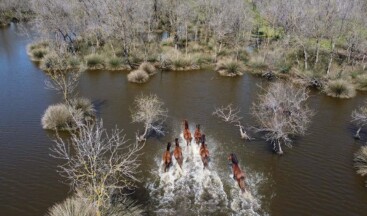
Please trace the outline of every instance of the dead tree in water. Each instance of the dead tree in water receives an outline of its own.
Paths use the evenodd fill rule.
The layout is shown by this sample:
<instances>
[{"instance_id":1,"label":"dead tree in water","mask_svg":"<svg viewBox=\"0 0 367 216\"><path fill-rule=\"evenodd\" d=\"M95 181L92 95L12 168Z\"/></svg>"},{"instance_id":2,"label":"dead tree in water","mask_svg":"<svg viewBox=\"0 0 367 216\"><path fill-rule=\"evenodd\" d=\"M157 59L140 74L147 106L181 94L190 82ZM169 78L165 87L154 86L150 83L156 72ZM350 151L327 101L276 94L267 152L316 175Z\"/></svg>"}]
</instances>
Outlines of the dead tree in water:
<instances>
[{"instance_id":1,"label":"dead tree in water","mask_svg":"<svg viewBox=\"0 0 367 216\"><path fill-rule=\"evenodd\" d=\"M73 190L82 190L88 200L92 201L97 210L97 215L104 215L104 211L106 211L106 207L110 206L112 195L118 192L119 194L126 195L126 191L132 190L135 186L135 182L140 180L136 176L140 163L139 159L140 151L144 146L137 143L127 144L122 130L116 128L109 133L104 129L101 120L92 125L81 125L77 134L71 134L70 143L65 141L58 136L55 141L56 145L52 149L52 156L65 161L65 163L59 166L60 173L67 181Z\"/></svg>"},{"instance_id":2,"label":"dead tree in water","mask_svg":"<svg viewBox=\"0 0 367 216\"><path fill-rule=\"evenodd\" d=\"M252 113L258 123L258 127L254 127L255 131L265 133L264 138L272 143L274 151L275 151L279 154L283 154L282 147L282 143L290 147L291 147L291 140L290 136L299 135L304 135L310 122L310 119L313 113L305 103L309 96L308 92L305 87L297 86L297 87L292 84L288 84L280 82L270 84L267 90L261 95L259 97L259 101L253 104Z\"/></svg>"},{"instance_id":3,"label":"dead tree in water","mask_svg":"<svg viewBox=\"0 0 367 216\"><path fill-rule=\"evenodd\" d=\"M143 134L139 135L139 131L136 136L138 142L146 140L146 139L150 132L154 132L160 135L164 135L163 124L167 117L168 110L164 108L164 104L156 95L152 94L147 96L141 95L136 98L134 102L134 108L131 110L132 122L137 123L144 123L144 130Z\"/></svg>"},{"instance_id":4,"label":"dead tree in water","mask_svg":"<svg viewBox=\"0 0 367 216\"><path fill-rule=\"evenodd\" d=\"M360 139L360 135L359 134L362 128L367 125L367 107L365 106L363 106L357 109L358 110L353 111L352 116L352 122L353 122L359 127L355 135L356 140L357 139Z\"/></svg>"},{"instance_id":5,"label":"dead tree in water","mask_svg":"<svg viewBox=\"0 0 367 216\"><path fill-rule=\"evenodd\" d=\"M251 140L252 139L246 132L243 125L242 126L241 121L242 117L239 116L240 110L239 108L235 107L234 108L232 104L228 104L230 105L219 107L221 108L216 108L214 112L213 111L213 115L219 118L223 121L228 123L233 124L237 127L238 127L240 131L241 137L243 139Z\"/></svg>"}]
</instances>

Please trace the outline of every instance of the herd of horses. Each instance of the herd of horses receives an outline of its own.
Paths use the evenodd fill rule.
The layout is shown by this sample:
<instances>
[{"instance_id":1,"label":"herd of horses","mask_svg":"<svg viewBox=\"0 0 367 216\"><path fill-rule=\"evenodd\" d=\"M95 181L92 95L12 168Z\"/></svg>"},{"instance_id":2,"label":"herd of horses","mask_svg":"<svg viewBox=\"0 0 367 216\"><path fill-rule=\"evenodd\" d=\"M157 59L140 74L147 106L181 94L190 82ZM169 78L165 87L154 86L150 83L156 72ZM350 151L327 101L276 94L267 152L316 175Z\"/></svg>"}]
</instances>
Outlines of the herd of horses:
<instances>
[{"instance_id":1,"label":"herd of horses","mask_svg":"<svg viewBox=\"0 0 367 216\"><path fill-rule=\"evenodd\" d=\"M208 169L209 157L209 151L207 147L205 135L201 133L200 126L198 123L194 134L195 143L200 146L199 154L203 163L204 169ZM236 154L231 153L228 158L231 163L233 173L233 177L237 182L242 192L246 192L245 178L245 174L240 168L238 164L239 163ZM171 146L171 142L168 142L166 150L163 155L164 171L165 172L169 169L172 164L172 154L170 150ZM174 157L182 170L183 158L182 149L180 146L178 138L175 138L175 148L173 152ZM191 145L192 139L193 139L190 131L188 121L184 119L183 124L184 128L183 135L186 142L187 146Z\"/></svg>"}]
</instances>

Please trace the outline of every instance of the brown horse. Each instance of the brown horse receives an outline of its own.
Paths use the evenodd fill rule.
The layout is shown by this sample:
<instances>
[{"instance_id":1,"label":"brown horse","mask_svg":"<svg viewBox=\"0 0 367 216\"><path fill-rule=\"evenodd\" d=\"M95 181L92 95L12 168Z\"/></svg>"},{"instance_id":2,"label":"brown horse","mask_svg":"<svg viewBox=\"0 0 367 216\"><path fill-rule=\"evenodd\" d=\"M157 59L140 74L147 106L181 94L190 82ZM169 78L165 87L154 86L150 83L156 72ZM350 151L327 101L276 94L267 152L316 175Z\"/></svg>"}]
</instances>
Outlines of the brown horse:
<instances>
[{"instance_id":1,"label":"brown horse","mask_svg":"<svg viewBox=\"0 0 367 216\"><path fill-rule=\"evenodd\" d=\"M204 169L207 168L209 160L209 152L206 144L205 143L205 137L204 133L201 137L201 139L200 154L204 167Z\"/></svg>"},{"instance_id":2,"label":"brown horse","mask_svg":"<svg viewBox=\"0 0 367 216\"><path fill-rule=\"evenodd\" d=\"M198 145L200 144L200 140L202 135L200 129L200 124L198 124L197 123L196 128L194 135L195 141Z\"/></svg>"},{"instance_id":3,"label":"brown horse","mask_svg":"<svg viewBox=\"0 0 367 216\"><path fill-rule=\"evenodd\" d=\"M166 172L169 167L172 163L171 153L170 150L171 144L169 141L167 145L167 149L164 153L163 156L164 168L164 172Z\"/></svg>"},{"instance_id":4,"label":"brown horse","mask_svg":"<svg viewBox=\"0 0 367 216\"><path fill-rule=\"evenodd\" d=\"M179 145L178 138L176 138L175 141L175 146L174 153L173 153L175 158L179 165L182 170L183 159L182 150L180 146Z\"/></svg>"},{"instance_id":5,"label":"brown horse","mask_svg":"<svg viewBox=\"0 0 367 216\"><path fill-rule=\"evenodd\" d=\"M191 133L189 129L188 121L186 120L184 120L184 131L183 133L185 141L186 139L187 147L190 143L191 145L192 138Z\"/></svg>"},{"instance_id":6,"label":"brown horse","mask_svg":"<svg viewBox=\"0 0 367 216\"><path fill-rule=\"evenodd\" d=\"M238 164L238 160L236 155L233 153L231 153L228 158L228 160L232 162L233 178L237 181L239 186L243 193L244 192L246 191L245 177L246 178L245 174L240 168Z\"/></svg>"}]
</instances>

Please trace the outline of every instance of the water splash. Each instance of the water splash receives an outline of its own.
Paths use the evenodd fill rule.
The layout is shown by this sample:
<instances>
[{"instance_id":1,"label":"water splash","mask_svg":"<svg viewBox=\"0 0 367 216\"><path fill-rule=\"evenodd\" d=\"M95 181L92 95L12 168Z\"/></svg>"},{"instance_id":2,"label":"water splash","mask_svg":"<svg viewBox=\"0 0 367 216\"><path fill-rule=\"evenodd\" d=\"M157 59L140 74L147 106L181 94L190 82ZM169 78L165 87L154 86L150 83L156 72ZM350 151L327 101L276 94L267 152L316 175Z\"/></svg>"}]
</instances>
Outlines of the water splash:
<instances>
[{"instance_id":1,"label":"water splash","mask_svg":"<svg viewBox=\"0 0 367 216\"><path fill-rule=\"evenodd\" d=\"M150 192L150 196L153 201L153 211L158 215L251 215L259 215L257 212L260 207L260 201L251 195L258 192L254 189L259 181L262 177L251 178L254 176L249 176L247 183L251 191L242 194L235 181L229 178L224 182L229 195L227 195L224 185L216 170L215 163L213 163L215 155L211 153L211 161L208 169L204 169L199 152L199 146L194 141L187 147L182 134L180 134L180 144L184 158L182 170L179 166L174 157L172 157L173 163L167 172L164 172L162 158L158 157L155 159L158 169L153 171L153 175L158 176L157 181L148 183L147 187ZM215 152L215 141L207 137L209 145L209 152Z\"/></svg>"}]
</instances>

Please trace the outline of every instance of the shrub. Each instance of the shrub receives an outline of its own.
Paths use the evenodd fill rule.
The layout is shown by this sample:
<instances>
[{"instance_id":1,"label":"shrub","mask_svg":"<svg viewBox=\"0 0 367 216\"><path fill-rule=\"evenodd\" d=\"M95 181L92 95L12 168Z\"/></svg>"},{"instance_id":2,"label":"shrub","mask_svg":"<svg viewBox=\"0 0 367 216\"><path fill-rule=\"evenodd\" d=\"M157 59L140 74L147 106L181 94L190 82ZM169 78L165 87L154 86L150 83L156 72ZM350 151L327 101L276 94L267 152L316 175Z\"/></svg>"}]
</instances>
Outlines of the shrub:
<instances>
[{"instance_id":1,"label":"shrub","mask_svg":"<svg viewBox=\"0 0 367 216\"><path fill-rule=\"evenodd\" d=\"M149 80L149 76L148 73L142 70L133 70L135 71L131 71L127 76L129 82L138 83L144 83L148 81Z\"/></svg>"},{"instance_id":2,"label":"shrub","mask_svg":"<svg viewBox=\"0 0 367 216\"><path fill-rule=\"evenodd\" d=\"M92 68L103 67L104 63L104 59L101 55L97 54L91 54L87 56L86 57L86 63L89 68Z\"/></svg>"},{"instance_id":3,"label":"shrub","mask_svg":"<svg viewBox=\"0 0 367 216\"><path fill-rule=\"evenodd\" d=\"M68 65L72 68L77 68L80 64L81 62L79 61L81 60L76 57L74 55L72 58L71 56L68 60Z\"/></svg>"},{"instance_id":4,"label":"shrub","mask_svg":"<svg viewBox=\"0 0 367 216\"><path fill-rule=\"evenodd\" d=\"M149 75L150 75L150 76L155 74L157 72L156 69L151 63L147 62L143 62L139 67L139 70L143 70L144 71Z\"/></svg>"},{"instance_id":5,"label":"shrub","mask_svg":"<svg viewBox=\"0 0 367 216\"><path fill-rule=\"evenodd\" d=\"M356 77L357 89L362 91L366 91L367 89L367 75L360 75Z\"/></svg>"},{"instance_id":6,"label":"shrub","mask_svg":"<svg viewBox=\"0 0 367 216\"><path fill-rule=\"evenodd\" d=\"M239 76L243 75L242 70L243 72L243 67L241 63L237 61L231 60L224 60L218 63L217 62L216 70L220 75L225 76Z\"/></svg>"},{"instance_id":7,"label":"shrub","mask_svg":"<svg viewBox=\"0 0 367 216\"><path fill-rule=\"evenodd\" d=\"M47 108L41 120L43 129L60 130L69 130L75 126L72 115L72 111L64 104L55 104L57 105L52 105Z\"/></svg>"},{"instance_id":8,"label":"shrub","mask_svg":"<svg viewBox=\"0 0 367 216\"><path fill-rule=\"evenodd\" d=\"M86 120L90 120L95 117L96 111L94 107L94 106L89 99L85 98L75 98L70 101L70 103L73 108L74 109L79 111L83 113L85 121Z\"/></svg>"},{"instance_id":9,"label":"shrub","mask_svg":"<svg viewBox=\"0 0 367 216\"><path fill-rule=\"evenodd\" d=\"M356 92L354 86L349 82L345 80L337 79L339 80L329 80L324 89L324 91L328 96L340 98L350 98L355 96L356 94Z\"/></svg>"},{"instance_id":10,"label":"shrub","mask_svg":"<svg viewBox=\"0 0 367 216\"><path fill-rule=\"evenodd\" d=\"M119 68L122 64L122 60L120 58L116 57L111 57L113 58L108 59L108 66L113 69L115 69Z\"/></svg>"},{"instance_id":11,"label":"shrub","mask_svg":"<svg viewBox=\"0 0 367 216\"><path fill-rule=\"evenodd\" d=\"M95 216L97 213L97 211L91 202L90 204L89 201L78 196L74 196L69 198L68 198L64 201L55 205L50 208L47 214L49 216Z\"/></svg>"},{"instance_id":12,"label":"shrub","mask_svg":"<svg viewBox=\"0 0 367 216\"><path fill-rule=\"evenodd\" d=\"M44 56L44 57L41 62L40 68L44 70L49 70L47 71L54 70L66 70L68 67L68 63L67 58L64 58L58 55L54 52L51 52Z\"/></svg>"},{"instance_id":13,"label":"shrub","mask_svg":"<svg viewBox=\"0 0 367 216\"><path fill-rule=\"evenodd\" d=\"M366 176L367 174L367 146L362 146L359 151L355 153L354 162L354 166L357 170L358 171L356 172L362 176ZM367 184L366 185L367 187Z\"/></svg>"},{"instance_id":14,"label":"shrub","mask_svg":"<svg viewBox=\"0 0 367 216\"><path fill-rule=\"evenodd\" d=\"M173 46L174 42L174 38L172 37L170 37L161 41L161 46Z\"/></svg>"},{"instance_id":15,"label":"shrub","mask_svg":"<svg viewBox=\"0 0 367 216\"><path fill-rule=\"evenodd\" d=\"M41 60L47 53L48 52L47 49L43 48L36 48L38 49L34 49L31 51L32 57L36 60Z\"/></svg>"},{"instance_id":16,"label":"shrub","mask_svg":"<svg viewBox=\"0 0 367 216\"><path fill-rule=\"evenodd\" d=\"M181 54L171 59L171 69L174 70L190 70L199 69L199 67L195 58L191 56L186 56L182 54Z\"/></svg>"},{"instance_id":17,"label":"shrub","mask_svg":"<svg viewBox=\"0 0 367 216\"><path fill-rule=\"evenodd\" d=\"M252 57L249 62L249 66L250 66L254 69L266 69L268 67L266 63L264 61L263 57L259 55Z\"/></svg>"}]
</instances>

